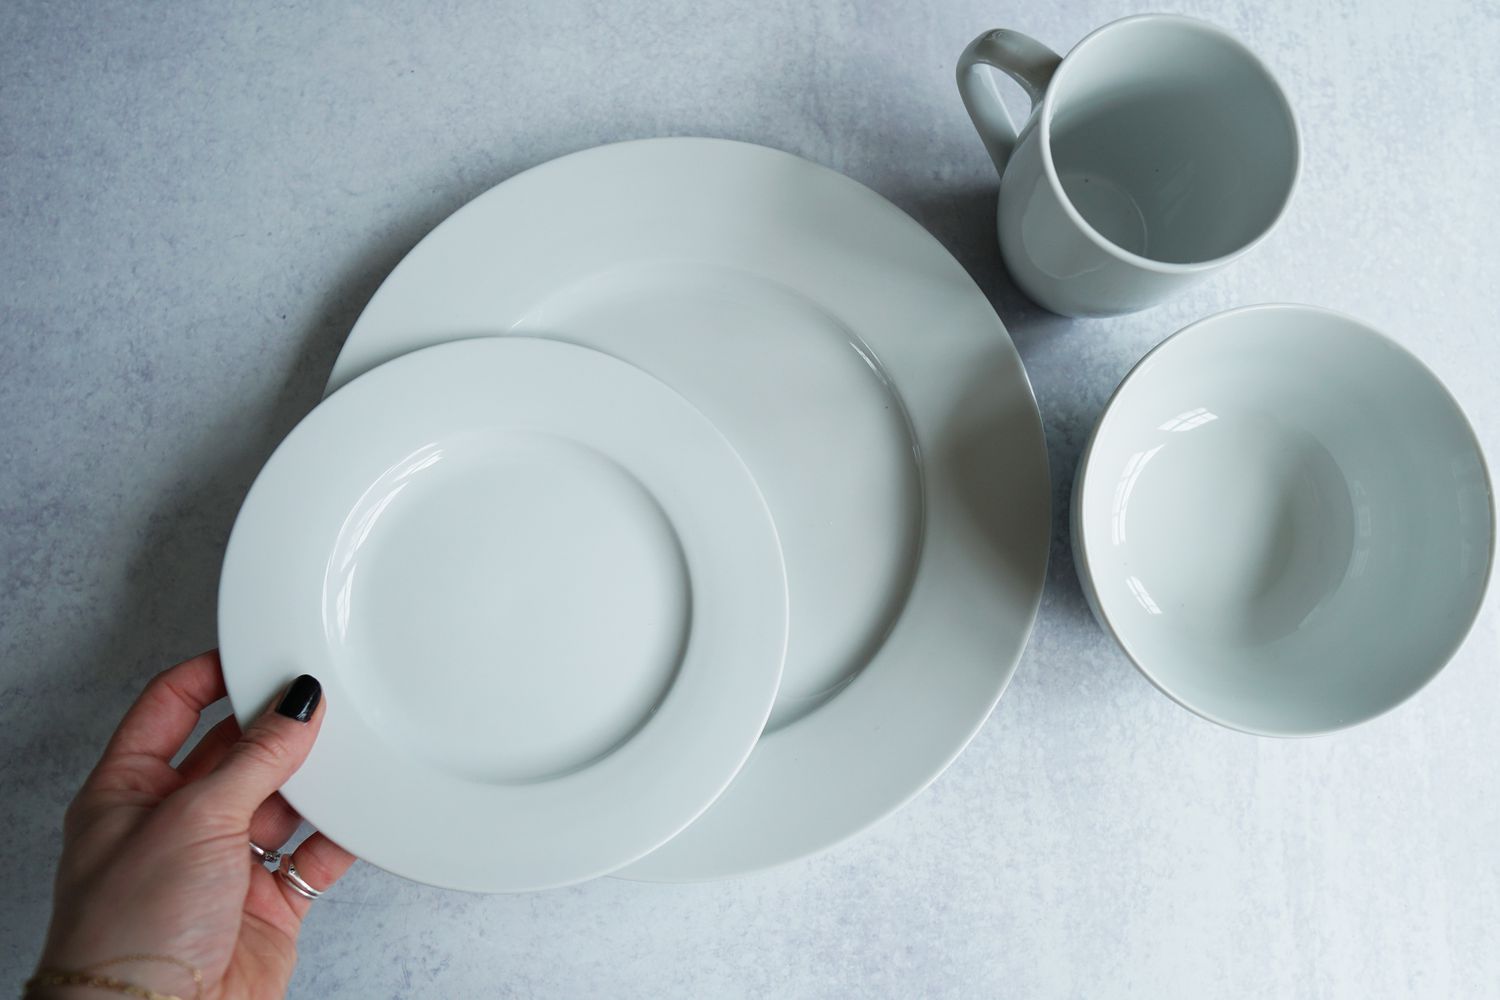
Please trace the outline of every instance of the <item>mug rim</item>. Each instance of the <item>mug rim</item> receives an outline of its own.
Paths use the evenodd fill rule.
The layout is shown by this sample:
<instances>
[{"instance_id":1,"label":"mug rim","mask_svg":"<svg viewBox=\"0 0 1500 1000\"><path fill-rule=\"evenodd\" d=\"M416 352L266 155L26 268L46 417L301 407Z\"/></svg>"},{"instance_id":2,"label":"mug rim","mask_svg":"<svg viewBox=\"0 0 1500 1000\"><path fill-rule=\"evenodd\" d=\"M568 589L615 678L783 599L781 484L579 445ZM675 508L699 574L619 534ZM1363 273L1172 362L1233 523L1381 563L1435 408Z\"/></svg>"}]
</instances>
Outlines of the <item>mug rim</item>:
<instances>
[{"instance_id":1,"label":"mug rim","mask_svg":"<svg viewBox=\"0 0 1500 1000\"><path fill-rule=\"evenodd\" d=\"M1159 273L1180 275L1207 271L1229 262L1257 246L1275 230L1285 215L1300 179L1302 160L1300 126L1283 87L1269 67L1252 49L1230 32L1202 19L1171 13L1143 13L1120 18L1096 28L1077 43L1062 59L1047 86L1038 113L1037 124L1043 173L1067 216L1086 237L1103 251L1127 264ZM1105 237L1084 218L1063 188L1053 159L1051 129L1059 80L1078 55L1105 34L1125 25L1144 21L1171 22L1213 35L1232 46L1256 68L1270 84L1291 127L1292 170L1286 190L1274 215L1258 234L1227 253L1203 261L1180 262L1163 261L1131 252Z\"/></svg>"}]
</instances>

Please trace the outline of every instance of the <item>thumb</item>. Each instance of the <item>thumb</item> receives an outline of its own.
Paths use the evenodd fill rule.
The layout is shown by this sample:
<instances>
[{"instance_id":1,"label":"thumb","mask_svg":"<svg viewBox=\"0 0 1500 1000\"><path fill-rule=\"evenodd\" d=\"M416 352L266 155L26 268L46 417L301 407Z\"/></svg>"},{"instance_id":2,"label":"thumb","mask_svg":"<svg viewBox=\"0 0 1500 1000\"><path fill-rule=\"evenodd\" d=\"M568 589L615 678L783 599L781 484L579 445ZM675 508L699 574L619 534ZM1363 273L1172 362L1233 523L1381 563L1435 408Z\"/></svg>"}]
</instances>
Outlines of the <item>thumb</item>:
<instances>
[{"instance_id":1,"label":"thumb","mask_svg":"<svg viewBox=\"0 0 1500 1000\"><path fill-rule=\"evenodd\" d=\"M320 683L312 676L303 674L289 685L273 709L265 713L247 727L238 741L230 747L218 767L204 780L206 792L218 808L248 824L256 809L288 780L302 764L313 746L324 713L320 709L322 691Z\"/></svg>"}]
</instances>

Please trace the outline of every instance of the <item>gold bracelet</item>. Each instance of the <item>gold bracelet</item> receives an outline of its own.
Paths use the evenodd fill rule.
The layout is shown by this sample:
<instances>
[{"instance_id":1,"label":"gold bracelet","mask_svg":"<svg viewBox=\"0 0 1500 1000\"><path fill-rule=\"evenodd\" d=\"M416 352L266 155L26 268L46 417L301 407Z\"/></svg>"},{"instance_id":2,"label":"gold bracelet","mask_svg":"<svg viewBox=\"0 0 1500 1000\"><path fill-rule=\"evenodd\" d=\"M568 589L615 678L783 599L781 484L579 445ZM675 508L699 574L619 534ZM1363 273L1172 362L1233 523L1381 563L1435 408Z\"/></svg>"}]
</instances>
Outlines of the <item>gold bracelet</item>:
<instances>
[{"instance_id":1,"label":"gold bracelet","mask_svg":"<svg viewBox=\"0 0 1500 1000\"><path fill-rule=\"evenodd\" d=\"M75 972L39 968L36 974L22 986L27 995L35 988L47 986L83 986L111 991L145 1000L182 1000L177 995L157 992L129 982L87 970ZM195 985L194 1000L201 1000L203 981L201 971L182 960L169 956L140 954L123 956L90 966L95 970L127 963L158 962L175 965L190 974Z\"/></svg>"},{"instance_id":2,"label":"gold bracelet","mask_svg":"<svg viewBox=\"0 0 1500 1000\"><path fill-rule=\"evenodd\" d=\"M51 970L42 970L25 982L24 987L27 994L40 987L82 986L108 990L146 1000L182 1000L177 995L161 993L111 977L97 974L74 973Z\"/></svg>"}]
</instances>

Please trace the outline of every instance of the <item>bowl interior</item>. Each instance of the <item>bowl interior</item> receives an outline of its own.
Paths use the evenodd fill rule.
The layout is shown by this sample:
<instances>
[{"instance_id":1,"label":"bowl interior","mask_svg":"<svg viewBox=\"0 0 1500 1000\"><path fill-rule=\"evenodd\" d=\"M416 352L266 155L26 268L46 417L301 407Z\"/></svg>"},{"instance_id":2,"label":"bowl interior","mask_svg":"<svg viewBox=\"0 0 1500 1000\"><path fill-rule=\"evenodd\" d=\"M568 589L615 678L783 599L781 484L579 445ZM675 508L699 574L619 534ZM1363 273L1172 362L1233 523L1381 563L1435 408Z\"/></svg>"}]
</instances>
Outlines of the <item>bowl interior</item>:
<instances>
[{"instance_id":1,"label":"bowl interior","mask_svg":"<svg viewBox=\"0 0 1500 1000\"><path fill-rule=\"evenodd\" d=\"M1449 394L1419 361L1386 337L1346 317L1308 308L1277 306L1234 311L1199 323L1165 343L1127 378L1101 421L1079 488L1080 564L1092 582L1100 615L1144 672L1169 695L1210 719L1253 732L1288 735L1322 732L1361 722L1403 701L1435 675L1454 652L1478 613L1492 554L1492 492L1471 427Z\"/></svg>"}]
</instances>

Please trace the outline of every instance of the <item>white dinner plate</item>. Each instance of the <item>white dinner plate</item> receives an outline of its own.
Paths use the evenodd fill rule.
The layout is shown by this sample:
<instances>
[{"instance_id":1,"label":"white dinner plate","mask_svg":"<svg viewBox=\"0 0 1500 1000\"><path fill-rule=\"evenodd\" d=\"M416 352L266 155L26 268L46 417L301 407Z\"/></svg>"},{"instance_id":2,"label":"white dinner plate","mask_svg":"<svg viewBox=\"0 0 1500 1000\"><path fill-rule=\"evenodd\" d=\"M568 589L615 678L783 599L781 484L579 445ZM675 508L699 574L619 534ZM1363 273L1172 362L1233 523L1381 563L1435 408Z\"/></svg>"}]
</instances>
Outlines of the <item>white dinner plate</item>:
<instances>
[{"instance_id":1,"label":"white dinner plate","mask_svg":"<svg viewBox=\"0 0 1500 1000\"><path fill-rule=\"evenodd\" d=\"M464 341L425 349L371 371L322 403L281 444L250 490L228 543L220 594L220 639L228 689L241 721L249 721L290 678L307 671L321 679L329 706L319 741L283 794L307 819L355 854L401 875L441 886L479 891L518 891L567 884L614 871L673 837L719 796L750 753L774 703L787 637L787 590L776 534L763 499L739 455L703 415L659 380L614 358L567 344L511 337Z\"/></svg>"},{"instance_id":2,"label":"white dinner plate","mask_svg":"<svg viewBox=\"0 0 1500 1000\"><path fill-rule=\"evenodd\" d=\"M1006 330L963 268L918 224L875 193L846 177L783 152L722 140L660 139L601 147L559 159L510 179L456 212L411 252L379 289L357 323L332 372L331 387L403 353L452 338L518 334L575 342L615 355L659 377L693 401L733 443L757 478L782 540L792 610L786 669L772 720L750 760L726 794L692 828L622 874L642 879L683 880L731 876L792 860L836 843L892 812L936 777L972 737L998 700L1024 647L1041 594L1049 541L1049 484L1041 423L1026 376Z\"/></svg>"}]
</instances>

